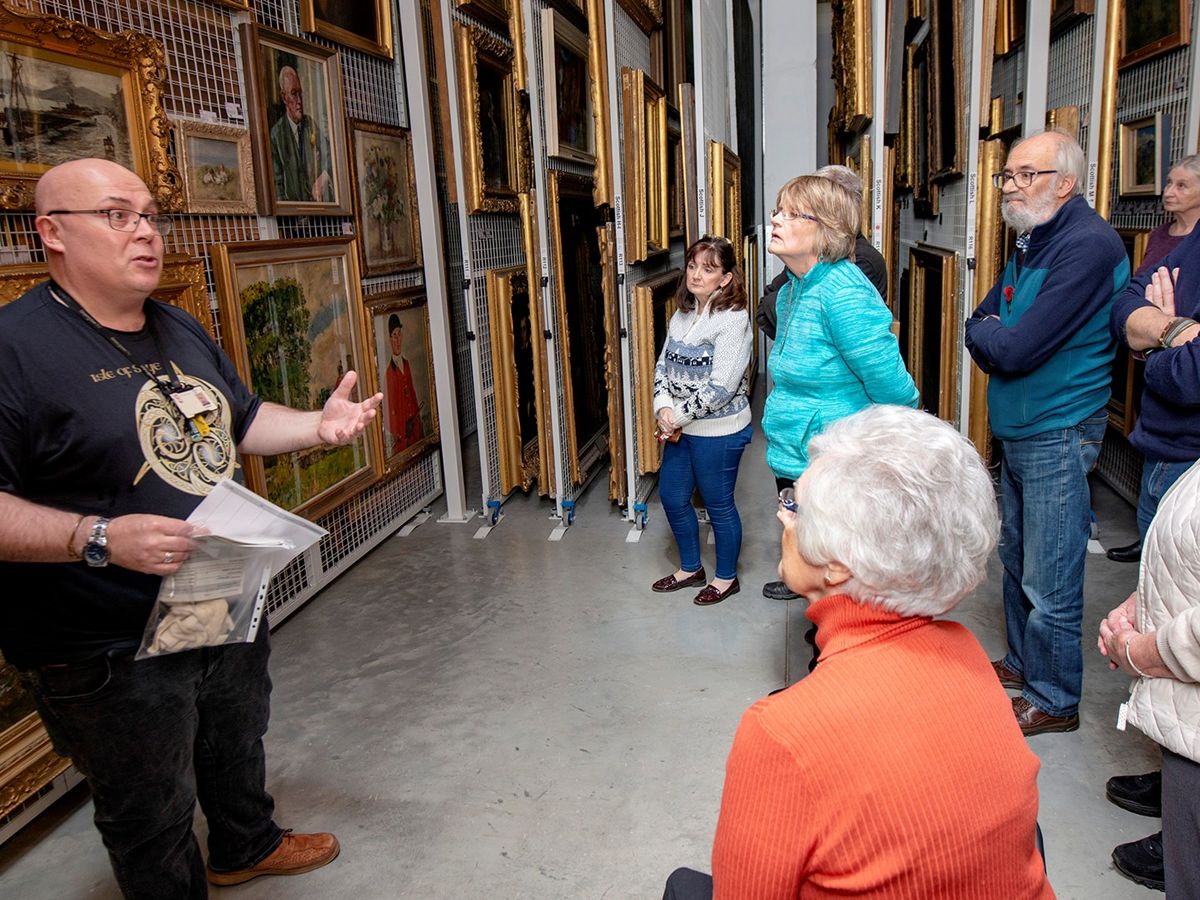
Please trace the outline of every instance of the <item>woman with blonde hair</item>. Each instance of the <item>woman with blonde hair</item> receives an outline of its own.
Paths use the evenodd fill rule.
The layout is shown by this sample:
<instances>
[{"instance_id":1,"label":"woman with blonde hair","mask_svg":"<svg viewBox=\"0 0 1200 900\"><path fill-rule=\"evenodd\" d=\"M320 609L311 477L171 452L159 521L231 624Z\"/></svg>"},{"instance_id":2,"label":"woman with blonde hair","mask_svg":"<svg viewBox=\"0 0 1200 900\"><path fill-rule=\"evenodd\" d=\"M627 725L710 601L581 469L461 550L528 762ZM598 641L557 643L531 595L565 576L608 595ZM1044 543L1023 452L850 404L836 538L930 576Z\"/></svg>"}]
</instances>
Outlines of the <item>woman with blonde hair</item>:
<instances>
[{"instance_id":1,"label":"woman with blonde hair","mask_svg":"<svg viewBox=\"0 0 1200 900\"><path fill-rule=\"evenodd\" d=\"M767 460L780 490L791 485L808 468L807 442L833 422L873 404L882 403L916 407L919 394L901 359L897 340L891 331L892 315L865 274L850 259L860 227L860 208L846 188L827 178L800 175L781 187L771 218L772 231L767 249L787 266L788 281L778 293L776 339L766 365L775 385L766 399L762 427L767 440ZM763 588L767 597L794 597L779 581Z\"/></svg>"}]
</instances>

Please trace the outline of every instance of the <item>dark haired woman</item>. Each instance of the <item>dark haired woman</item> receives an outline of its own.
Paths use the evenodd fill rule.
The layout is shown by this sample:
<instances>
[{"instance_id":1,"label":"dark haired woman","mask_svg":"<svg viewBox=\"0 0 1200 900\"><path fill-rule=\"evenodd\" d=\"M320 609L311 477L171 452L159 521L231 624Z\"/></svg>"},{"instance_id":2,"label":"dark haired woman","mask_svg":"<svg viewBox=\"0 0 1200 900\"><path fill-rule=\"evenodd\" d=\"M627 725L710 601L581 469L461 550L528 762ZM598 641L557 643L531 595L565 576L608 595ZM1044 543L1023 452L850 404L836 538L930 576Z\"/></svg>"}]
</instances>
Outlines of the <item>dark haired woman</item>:
<instances>
[{"instance_id":1,"label":"dark haired woman","mask_svg":"<svg viewBox=\"0 0 1200 900\"><path fill-rule=\"evenodd\" d=\"M740 589L736 575L742 535L741 522L733 499L739 463L752 431L746 376L753 340L743 277L735 259L732 244L722 237L703 236L687 250L685 276L676 295L676 308L655 370L654 403L660 440L665 441L659 484L660 498L680 552L680 569L652 584L653 591L668 592L695 585L705 585L693 599L698 606L717 604ZM708 513L716 541L716 575L709 583L701 563L698 520L690 498L698 487Z\"/></svg>"}]
</instances>

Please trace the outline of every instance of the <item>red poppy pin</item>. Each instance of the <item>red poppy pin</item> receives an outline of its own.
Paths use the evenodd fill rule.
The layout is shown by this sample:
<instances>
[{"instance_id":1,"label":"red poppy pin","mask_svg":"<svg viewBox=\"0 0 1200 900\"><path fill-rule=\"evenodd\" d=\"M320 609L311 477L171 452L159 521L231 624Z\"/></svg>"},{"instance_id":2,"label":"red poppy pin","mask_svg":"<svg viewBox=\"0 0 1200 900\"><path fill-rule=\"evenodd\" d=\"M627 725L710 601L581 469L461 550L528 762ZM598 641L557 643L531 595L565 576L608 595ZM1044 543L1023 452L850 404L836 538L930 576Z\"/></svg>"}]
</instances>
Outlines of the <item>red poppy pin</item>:
<instances>
[{"instance_id":1,"label":"red poppy pin","mask_svg":"<svg viewBox=\"0 0 1200 900\"><path fill-rule=\"evenodd\" d=\"M1004 287L1003 292L1007 304L1011 307L1012 299L1013 301L1014 291L1013 286L1009 285Z\"/></svg>"}]
</instances>

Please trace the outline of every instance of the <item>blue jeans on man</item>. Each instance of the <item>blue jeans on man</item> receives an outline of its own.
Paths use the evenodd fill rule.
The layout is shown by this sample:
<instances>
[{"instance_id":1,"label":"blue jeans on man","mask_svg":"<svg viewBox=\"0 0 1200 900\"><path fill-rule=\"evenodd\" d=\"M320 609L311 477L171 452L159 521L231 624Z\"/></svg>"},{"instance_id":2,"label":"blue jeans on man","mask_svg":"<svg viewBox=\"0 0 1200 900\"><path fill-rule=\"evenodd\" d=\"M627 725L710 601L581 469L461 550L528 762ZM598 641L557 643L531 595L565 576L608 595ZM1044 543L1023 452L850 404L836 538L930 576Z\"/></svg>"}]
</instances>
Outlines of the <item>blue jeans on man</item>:
<instances>
[{"instance_id":1,"label":"blue jeans on man","mask_svg":"<svg viewBox=\"0 0 1200 900\"><path fill-rule=\"evenodd\" d=\"M1002 520L999 554L1003 569L1003 589L1008 647L1004 665L1024 677L1023 697L1040 710L1056 717L1076 715L1082 689L1083 656L1082 643L1083 579L1090 529L1090 494L1087 476L1097 462L1107 421L1103 410L1076 425L1016 440L1002 440L1004 456L1001 468Z\"/></svg>"},{"instance_id":2,"label":"blue jeans on man","mask_svg":"<svg viewBox=\"0 0 1200 900\"><path fill-rule=\"evenodd\" d=\"M748 425L739 431L728 435L710 437L682 434L678 442L665 444L659 475L660 499L680 552L680 568L685 572L695 572L701 568L699 529L696 512L691 500L694 490L699 489L714 533L716 548L715 578L732 579L736 577L742 537L741 521L733 499L740 460L751 438L752 426Z\"/></svg>"},{"instance_id":3,"label":"blue jeans on man","mask_svg":"<svg viewBox=\"0 0 1200 900\"><path fill-rule=\"evenodd\" d=\"M1172 485L1193 465L1195 461L1179 462L1153 461L1146 459L1143 465L1137 511L1137 522L1140 539L1144 540L1151 521L1162 498Z\"/></svg>"},{"instance_id":4,"label":"blue jeans on man","mask_svg":"<svg viewBox=\"0 0 1200 900\"><path fill-rule=\"evenodd\" d=\"M271 685L268 673L269 645L265 621L255 642L186 651L135 661L131 649L75 664L45 667L22 673L57 752L70 756L92 789L96 823L110 857L116 878L125 897L194 900L207 897L205 866L192 828L195 803L198 798L208 824L209 866L220 872L251 867L273 853L284 833L272 819L275 804L265 788L265 759L262 739L268 726Z\"/></svg>"}]
</instances>

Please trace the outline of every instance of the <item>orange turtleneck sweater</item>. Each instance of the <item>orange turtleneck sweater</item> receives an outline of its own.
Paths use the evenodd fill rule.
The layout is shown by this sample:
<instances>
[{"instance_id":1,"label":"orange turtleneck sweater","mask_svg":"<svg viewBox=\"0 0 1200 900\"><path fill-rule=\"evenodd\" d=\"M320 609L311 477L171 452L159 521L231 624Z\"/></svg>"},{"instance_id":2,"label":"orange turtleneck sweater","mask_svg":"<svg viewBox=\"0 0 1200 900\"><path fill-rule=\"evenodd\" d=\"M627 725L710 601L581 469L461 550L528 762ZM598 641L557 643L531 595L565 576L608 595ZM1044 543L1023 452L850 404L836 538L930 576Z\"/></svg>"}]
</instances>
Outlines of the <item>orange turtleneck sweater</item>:
<instances>
[{"instance_id":1,"label":"orange turtleneck sweater","mask_svg":"<svg viewBox=\"0 0 1200 900\"><path fill-rule=\"evenodd\" d=\"M815 671L782 693L760 700L743 716L730 753L713 851L714 900L761 900L858 896L896 900L1046 900L1054 897L1035 844L1038 760L1021 735L1007 698L977 640L960 624L923 618L905 618L837 595L812 603L807 615L817 626L821 660Z\"/></svg>"}]
</instances>

